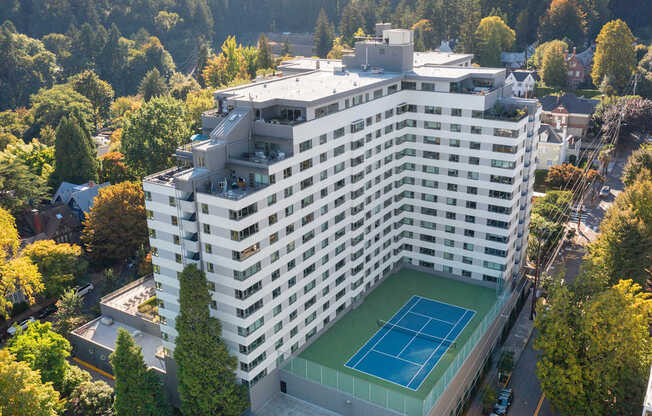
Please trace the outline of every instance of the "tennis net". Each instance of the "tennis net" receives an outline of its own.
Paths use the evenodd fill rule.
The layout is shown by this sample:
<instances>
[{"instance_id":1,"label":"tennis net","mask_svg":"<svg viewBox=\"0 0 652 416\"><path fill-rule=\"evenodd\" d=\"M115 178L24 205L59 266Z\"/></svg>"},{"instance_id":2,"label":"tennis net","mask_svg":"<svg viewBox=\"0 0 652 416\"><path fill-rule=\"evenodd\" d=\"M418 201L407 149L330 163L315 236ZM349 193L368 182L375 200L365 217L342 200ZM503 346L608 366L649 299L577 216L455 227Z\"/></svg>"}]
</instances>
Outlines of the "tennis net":
<instances>
[{"instance_id":1,"label":"tennis net","mask_svg":"<svg viewBox=\"0 0 652 416\"><path fill-rule=\"evenodd\" d=\"M454 348L456 347L456 341L438 337L421 332L417 331L407 328L382 320L378 320L377 322L380 328L384 327L390 330L394 330L405 333L412 336L421 338L444 345L450 346Z\"/></svg>"}]
</instances>

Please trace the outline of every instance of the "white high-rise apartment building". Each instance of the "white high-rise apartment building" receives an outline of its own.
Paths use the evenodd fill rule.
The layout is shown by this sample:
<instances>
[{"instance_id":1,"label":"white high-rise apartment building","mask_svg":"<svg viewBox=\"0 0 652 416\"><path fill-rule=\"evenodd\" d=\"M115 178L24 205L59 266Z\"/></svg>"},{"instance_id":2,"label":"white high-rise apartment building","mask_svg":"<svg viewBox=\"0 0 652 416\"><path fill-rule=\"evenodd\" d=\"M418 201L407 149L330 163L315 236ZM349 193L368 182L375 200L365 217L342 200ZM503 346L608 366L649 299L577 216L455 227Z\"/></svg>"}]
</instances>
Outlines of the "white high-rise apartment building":
<instances>
[{"instance_id":1,"label":"white high-rise apartment building","mask_svg":"<svg viewBox=\"0 0 652 416\"><path fill-rule=\"evenodd\" d=\"M442 276L497 285L509 285L525 263L538 131L541 111L536 101L512 97L510 85L505 85L505 69L468 67L469 59L450 67L429 62L427 54L421 54L415 65L411 30L386 30L381 39L358 42L354 53L338 64L216 92L217 111L206 115L206 125L216 125L209 137L177 150L177 157L187 165L148 176L144 181L155 276L160 301L161 328L167 349L174 349L175 319L179 311L177 274L189 263L205 270L213 298L211 313L223 322L223 338L239 362L237 375L245 384L254 384L276 368L277 360L295 352L398 265L408 263Z\"/></svg>"}]
</instances>

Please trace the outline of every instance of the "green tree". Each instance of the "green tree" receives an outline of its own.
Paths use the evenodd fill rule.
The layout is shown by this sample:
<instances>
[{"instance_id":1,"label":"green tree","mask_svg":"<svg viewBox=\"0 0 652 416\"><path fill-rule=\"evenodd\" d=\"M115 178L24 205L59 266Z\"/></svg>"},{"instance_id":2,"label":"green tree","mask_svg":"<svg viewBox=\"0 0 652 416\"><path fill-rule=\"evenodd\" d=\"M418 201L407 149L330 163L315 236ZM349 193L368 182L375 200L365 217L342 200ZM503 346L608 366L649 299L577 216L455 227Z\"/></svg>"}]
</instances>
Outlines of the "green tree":
<instances>
[{"instance_id":1,"label":"green tree","mask_svg":"<svg viewBox=\"0 0 652 416\"><path fill-rule=\"evenodd\" d=\"M89 381L85 381L78 386L72 393L68 399L67 404L67 415L72 416L86 416L90 415L97 416L111 416L115 415L113 408L113 403L114 399L113 390L108 384L103 381L99 381L93 382Z\"/></svg>"},{"instance_id":2,"label":"green tree","mask_svg":"<svg viewBox=\"0 0 652 416\"><path fill-rule=\"evenodd\" d=\"M165 79L160 73L158 69L154 68L147 73L140 83L138 91L143 97L146 102L154 97L158 97L164 95L168 92L168 87Z\"/></svg>"},{"instance_id":3,"label":"green tree","mask_svg":"<svg viewBox=\"0 0 652 416\"><path fill-rule=\"evenodd\" d=\"M640 402L643 398L650 366L649 331L648 321L652 308L650 295L639 292L640 287L629 281L622 281L610 288L597 290L581 278L574 283L561 285L559 281L553 283L549 292L547 307L539 309L535 323L538 333L534 345L541 353L536 372L543 391L558 412L569 415L584 414L598 415L635 414L640 411Z\"/></svg>"},{"instance_id":4,"label":"green tree","mask_svg":"<svg viewBox=\"0 0 652 416\"><path fill-rule=\"evenodd\" d=\"M280 51L280 55L283 56L292 56L291 46L289 41L289 37L286 36L284 40L281 45Z\"/></svg>"},{"instance_id":5,"label":"green tree","mask_svg":"<svg viewBox=\"0 0 652 416\"><path fill-rule=\"evenodd\" d=\"M87 131L82 128L75 117L63 117L57 128L55 148L55 167L54 178L57 184L64 181L76 184L86 183L91 180L97 181L97 161L95 155L94 145Z\"/></svg>"},{"instance_id":6,"label":"green tree","mask_svg":"<svg viewBox=\"0 0 652 416\"><path fill-rule=\"evenodd\" d=\"M52 330L52 324L48 322L42 323L37 321L29 325L25 331L21 331L8 341L8 349L15 356L17 360L26 362L34 370L38 370L44 383L51 382L56 390L61 390L64 383L64 377L70 366L66 358L70 355L71 347L68 341L60 335Z\"/></svg>"},{"instance_id":7,"label":"green tree","mask_svg":"<svg viewBox=\"0 0 652 416\"><path fill-rule=\"evenodd\" d=\"M25 210L31 206L38 206L46 197L49 191L48 184L44 178L31 171L26 159L22 159L13 153L12 155L11 151L0 153L0 206L8 210L15 215L22 214ZM37 152L25 155L31 158L38 156ZM50 168L41 172L44 173L51 172ZM19 143L18 146L23 147Z\"/></svg>"},{"instance_id":8,"label":"green tree","mask_svg":"<svg viewBox=\"0 0 652 416\"><path fill-rule=\"evenodd\" d=\"M60 84L48 89L42 89L36 94L31 97L32 106L31 111L34 122L25 134L26 138L38 137L42 135L41 131L46 125L55 128L59 125L61 119L65 117L69 117L74 114L80 124L82 124L84 129L89 131L92 124L93 116L93 105L87 98L72 89L71 84Z\"/></svg>"},{"instance_id":9,"label":"green tree","mask_svg":"<svg viewBox=\"0 0 652 416\"><path fill-rule=\"evenodd\" d=\"M81 277L86 270L87 266L86 262L82 257L82 251L79 246L66 243L57 244L52 240L41 240L28 245L21 254L30 258L34 264L36 264L41 274L45 289L44 293L46 297L60 296L66 288L72 284L75 279Z\"/></svg>"},{"instance_id":10,"label":"green tree","mask_svg":"<svg viewBox=\"0 0 652 416\"><path fill-rule=\"evenodd\" d=\"M501 64L500 56L501 52L510 50L515 40L515 33L499 16L490 16L482 19L479 24L475 33L478 56L478 61L481 66L486 66L499 67Z\"/></svg>"},{"instance_id":11,"label":"green tree","mask_svg":"<svg viewBox=\"0 0 652 416\"><path fill-rule=\"evenodd\" d=\"M169 81L169 91L172 96L173 97L180 100L185 100L187 96L190 92L195 91L200 89L199 83L191 76L187 76L179 72L175 72L171 77Z\"/></svg>"},{"instance_id":12,"label":"green tree","mask_svg":"<svg viewBox=\"0 0 652 416\"><path fill-rule=\"evenodd\" d=\"M455 50L465 53L472 53L475 49L475 31L479 24L481 19L481 8L479 0L460 0L459 4L461 15L461 19L459 33L459 42Z\"/></svg>"},{"instance_id":13,"label":"green tree","mask_svg":"<svg viewBox=\"0 0 652 416\"><path fill-rule=\"evenodd\" d=\"M611 21L604 25L596 40L597 43L591 75L594 85L600 85L605 77L609 78L611 82L620 92L625 91L629 84L631 75L636 67L636 56L634 48L634 38L629 28L626 23L619 19L614 21Z\"/></svg>"},{"instance_id":14,"label":"green tree","mask_svg":"<svg viewBox=\"0 0 652 416\"><path fill-rule=\"evenodd\" d=\"M67 289L60 297L56 304L57 310L54 314L54 330L58 333L66 337L67 337L70 331L80 325L84 319L81 311L83 302L82 298L78 295L74 289Z\"/></svg>"},{"instance_id":15,"label":"green tree","mask_svg":"<svg viewBox=\"0 0 652 416\"><path fill-rule=\"evenodd\" d=\"M115 377L115 398L113 406L116 414L120 416L163 416L172 414L171 409L165 398L160 380L153 370L148 369L144 361L140 346L136 344L127 330L120 328L117 337L115 351L109 356Z\"/></svg>"},{"instance_id":16,"label":"green tree","mask_svg":"<svg viewBox=\"0 0 652 416\"><path fill-rule=\"evenodd\" d=\"M179 392L181 400L181 412L187 416L194 416L219 414L224 416L239 415L245 410L247 403L244 388L235 382L235 373L237 362L236 358L230 355L221 337L221 325L219 320L210 316L209 309L211 299L205 274L193 265L185 267L179 278L179 297L180 313L176 320L177 337L175 341L174 359L178 365Z\"/></svg>"},{"instance_id":17,"label":"green tree","mask_svg":"<svg viewBox=\"0 0 652 416\"><path fill-rule=\"evenodd\" d=\"M615 151L615 146L612 144L607 144L601 149L599 153L597 158L600 164L600 172L603 176L607 174L608 165L614 157Z\"/></svg>"},{"instance_id":18,"label":"green tree","mask_svg":"<svg viewBox=\"0 0 652 416\"><path fill-rule=\"evenodd\" d=\"M321 58L325 58L332 47L334 37L333 30L328 20L326 13L322 7L319 14L314 32L314 50L316 55Z\"/></svg>"},{"instance_id":19,"label":"green tree","mask_svg":"<svg viewBox=\"0 0 652 416\"><path fill-rule=\"evenodd\" d=\"M134 255L141 246L148 246L148 239L143 190L141 184L136 182L122 182L122 183L101 188L95 198L94 203L85 219L81 240L86 246L87 254L97 263L111 263L123 261Z\"/></svg>"},{"instance_id":20,"label":"green tree","mask_svg":"<svg viewBox=\"0 0 652 416\"><path fill-rule=\"evenodd\" d=\"M53 388L51 383L42 383L40 373L32 369L27 363L15 360L14 356L6 349L1 349L0 354L0 412L5 415L55 416L57 416L62 408L57 391Z\"/></svg>"},{"instance_id":21,"label":"green tree","mask_svg":"<svg viewBox=\"0 0 652 416\"><path fill-rule=\"evenodd\" d=\"M74 90L87 98L92 105L94 118L94 124L95 130L98 130L103 120L108 118L111 104L114 97L114 91L110 84L100 79L94 71L87 70L70 78L70 82Z\"/></svg>"},{"instance_id":22,"label":"green tree","mask_svg":"<svg viewBox=\"0 0 652 416\"><path fill-rule=\"evenodd\" d=\"M125 156L125 162L132 172L140 177L169 168L175 164L172 155L178 147L188 141L191 132L187 123L185 109L183 103L170 97L158 97L151 100L143 105L125 120L121 141L122 145L122 152Z\"/></svg>"},{"instance_id":23,"label":"green tree","mask_svg":"<svg viewBox=\"0 0 652 416\"><path fill-rule=\"evenodd\" d=\"M258 38L257 47L259 51L257 63L258 68L273 68L273 61L271 48L268 39L263 32Z\"/></svg>"},{"instance_id":24,"label":"green tree","mask_svg":"<svg viewBox=\"0 0 652 416\"><path fill-rule=\"evenodd\" d=\"M570 40L574 46L582 46L586 33L586 22L582 11L572 0L553 0L545 15L541 18L541 22L539 28L539 41L548 41L554 39L566 38Z\"/></svg>"},{"instance_id":25,"label":"green tree","mask_svg":"<svg viewBox=\"0 0 652 416\"><path fill-rule=\"evenodd\" d=\"M557 88L563 88L566 86L567 74L568 71L565 56L564 42L560 41L552 41L545 50L542 61L541 70L542 79L547 86Z\"/></svg>"},{"instance_id":26,"label":"green tree","mask_svg":"<svg viewBox=\"0 0 652 416\"><path fill-rule=\"evenodd\" d=\"M625 166L622 179L626 187L632 185L643 171L647 169L647 176L652 172L652 145L644 145L639 149L635 150L629 158Z\"/></svg>"},{"instance_id":27,"label":"green tree","mask_svg":"<svg viewBox=\"0 0 652 416\"><path fill-rule=\"evenodd\" d=\"M41 88L49 88L54 84L57 67L56 59L54 54L46 50L41 41L29 37L23 34L16 33L15 27L8 22L0 26L0 84L2 88L0 95L0 110L28 105L30 95L35 93Z\"/></svg>"},{"instance_id":28,"label":"green tree","mask_svg":"<svg viewBox=\"0 0 652 416\"><path fill-rule=\"evenodd\" d=\"M347 45L353 45L355 40L354 37L356 31L360 28L364 26L364 17L363 17L359 2L352 1L345 6L342 12L340 24L340 29L339 33L343 43Z\"/></svg>"},{"instance_id":29,"label":"green tree","mask_svg":"<svg viewBox=\"0 0 652 416\"><path fill-rule=\"evenodd\" d=\"M627 278L644 287L652 276L652 182L649 177L629 185L625 190L617 196L612 206L608 209L600 226L600 233L597 239L587 247L585 266L591 276L611 286L623 278Z\"/></svg>"},{"instance_id":30,"label":"green tree","mask_svg":"<svg viewBox=\"0 0 652 416\"><path fill-rule=\"evenodd\" d=\"M67 397L71 395L82 383L90 381L91 377L89 373L81 368L74 365L70 365L68 369L64 375L63 382L63 386L59 392L63 397ZM65 337L65 336L69 334L61 335Z\"/></svg>"}]
</instances>

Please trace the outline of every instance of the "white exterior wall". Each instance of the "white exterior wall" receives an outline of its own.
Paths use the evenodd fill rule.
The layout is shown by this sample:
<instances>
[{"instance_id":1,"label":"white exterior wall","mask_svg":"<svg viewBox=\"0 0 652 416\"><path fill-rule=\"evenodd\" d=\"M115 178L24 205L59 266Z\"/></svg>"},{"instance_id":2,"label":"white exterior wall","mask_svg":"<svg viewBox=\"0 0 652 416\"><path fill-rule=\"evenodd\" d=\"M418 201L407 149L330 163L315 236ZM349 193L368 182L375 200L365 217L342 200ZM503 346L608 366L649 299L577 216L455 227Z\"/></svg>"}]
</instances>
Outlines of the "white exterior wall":
<instances>
[{"instance_id":1,"label":"white exterior wall","mask_svg":"<svg viewBox=\"0 0 652 416\"><path fill-rule=\"evenodd\" d=\"M238 369L237 376L246 382L275 368L277 359L306 343L306 335L322 328L326 319L335 320L338 308L345 308L405 256L414 264L433 263L433 272L444 274L445 266L452 275L461 276L463 270L471 273L470 279L482 280L484 275L508 280L517 273L525 258L533 179L536 139L540 121L540 111L533 117L511 122L471 118L471 110L484 110L489 106L481 96L420 91L401 91L294 127L294 156L269 167L269 174L275 175L276 183L238 201L196 192L193 203L182 200L189 196L172 188L145 180L144 189L152 195L145 206L154 213L147 225L157 233L149 241L159 254L153 257L159 298L164 302L158 313L166 320L161 325L166 348L174 349L174 320L179 311L177 274L187 263L196 263L216 286L213 295L217 307L210 312L223 322L223 339L241 363L250 363L265 353L265 358L249 371ZM231 241L231 230L239 231L258 223L259 231L241 241ZM236 221L229 218L229 210L236 211L256 203L258 212ZM241 251L257 243L261 247L257 253L242 261L233 260L231 251ZM262 269L243 281L235 280L233 271L242 271L259 262ZM236 309L245 309L261 299L264 305L246 318L237 317ZM493 136L494 127L519 130L517 139ZM236 298L234 290L245 290L260 281L263 286L244 300ZM249 345L264 333L265 341L249 354L240 353L238 345ZM350 134L351 122L370 117L373 122L361 131ZM492 152L492 144L519 146L515 154ZM247 328L262 317L265 323L247 336L238 335L238 328ZM514 170L491 167L491 159L515 162ZM402 103L417 105L417 111L396 115L396 106ZM488 204L512 208L510 215L488 212ZM491 174L514 178L511 185L490 182ZM489 197L489 190L511 192L512 198L507 200ZM442 115L424 114L424 105L442 106ZM506 257L485 254L485 247L509 251ZM509 222L507 230L487 225L487 219ZM416 119L416 126L396 130L396 122ZM506 243L487 241L486 233L508 237ZM424 129L425 121L441 121L441 130ZM440 137L440 145L425 144L423 136ZM483 261L504 265L504 271L487 269ZM312 138L312 148L301 153L299 143ZM397 137L416 135L416 142L397 143ZM311 158L313 167L300 172L299 163ZM438 189L422 187L422 180L438 181ZM346 135L334 140L333 131L345 126ZM424 152L440 152L439 160L423 158ZM423 172L423 165L439 167L439 174ZM351 150L351 142L364 137L364 146ZM300 182L313 177L313 185L301 191ZM421 208L437 209L437 216L421 214ZM436 230L422 228L421 221L436 223ZM311 195L314 201L303 209L300 201ZM462 132L450 132L450 123L462 125ZM190 260L187 254L201 252L201 261ZM462 117L451 116L451 108L462 108ZM363 156L365 161L351 168L351 160ZM312 213L315 219L302 226L302 218ZM482 127L482 134L470 134L471 126ZM424 194L437 196L437 202L422 200ZM482 143L480 150L470 149L470 141ZM434 236L435 242L421 241L421 235ZM460 139L460 147L450 147L450 139ZM315 236L304 243L302 237L313 230ZM479 165L469 164L469 157L480 157ZM448 176L448 169L458 169L459 177ZM183 239L198 232L199 242ZM334 167L343 162L346 167L335 175ZM343 145L345 152L335 157L333 151ZM283 170L292 167L292 176L284 178ZM170 224L173 214L179 218L177 227ZM467 194L467 187L477 187L477 194ZM268 197L274 194L277 202L268 206ZM269 224L269 216L277 214L277 223ZM385 119L385 111L394 109L394 116ZM352 177L361 173L365 176L353 184ZM457 205L447 205L447 198L456 198ZM352 193L362 188L362 194L352 200ZM459 162L448 161L451 154L459 156ZM342 180L346 185L335 191L335 184ZM292 196L284 197L284 190L292 187ZM293 213L287 217L284 210L293 205ZM475 223L466 222L466 215L475 216ZM327 134L326 143L320 144L320 134ZM176 197L176 207L170 206L169 197ZM295 231L286 235L286 227L292 224ZM455 226L455 233L446 232L445 226ZM413 205L413 212L401 209L404 205ZM434 250L433 255L422 253L421 248ZM316 301L306 308L304 304L315 296ZM467 171L478 175L478 179L469 179ZM365 207L353 214L351 210L361 204ZM304 260L304 254L313 248L315 252ZM467 207L466 201L476 203L476 209ZM196 221L182 220L196 213ZM393 125L393 132L384 133L387 125ZM448 191L449 184L457 185L457 191ZM314 264L314 270L304 276L304 271ZM174 244L174 235L180 235L180 244ZM210 226L210 233L204 233L203 224ZM278 239L270 244L270 237L277 233ZM341 205L334 206L339 197L344 197ZM206 243L211 245L212 253L206 253ZM472 264L465 264L463 257L471 258ZM326 153L327 160L320 162L320 155ZM473 230L474 236L465 235L465 230ZM278 277L271 280L275 270L280 270ZM376 114L381 114L382 121L376 122ZM343 213L345 217L336 222L336 217ZM317 317L306 323L315 311ZM209 213L201 212L204 203ZM182 256L179 264L174 254ZM293 259L296 266L287 267ZM415 170L404 169L412 164ZM361 249L363 254L353 258Z\"/></svg>"}]
</instances>

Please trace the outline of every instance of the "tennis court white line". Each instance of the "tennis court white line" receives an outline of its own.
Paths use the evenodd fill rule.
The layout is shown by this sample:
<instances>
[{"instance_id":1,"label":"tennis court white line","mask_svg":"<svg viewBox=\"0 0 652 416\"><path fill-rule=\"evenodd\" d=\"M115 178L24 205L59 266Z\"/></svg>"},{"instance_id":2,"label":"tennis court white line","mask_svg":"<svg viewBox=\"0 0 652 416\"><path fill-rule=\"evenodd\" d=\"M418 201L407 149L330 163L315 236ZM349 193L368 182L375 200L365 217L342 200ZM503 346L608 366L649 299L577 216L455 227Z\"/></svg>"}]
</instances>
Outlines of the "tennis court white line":
<instances>
[{"instance_id":1,"label":"tennis court white line","mask_svg":"<svg viewBox=\"0 0 652 416\"><path fill-rule=\"evenodd\" d=\"M454 325L454 323L440 319L432 317L427 316L427 315L412 311L409 312L416 315L417 315L433 320L439 321L450 325Z\"/></svg>"},{"instance_id":2,"label":"tennis court white line","mask_svg":"<svg viewBox=\"0 0 652 416\"><path fill-rule=\"evenodd\" d=\"M440 343L437 347L430 355L421 367L410 380L408 384L408 386L409 386L416 376L422 371L425 366L436 352L438 351L443 344L444 343ZM465 310L463 314L457 321L449 331L444 339L448 339L448 337L453 330L464 316L466 315L467 311ZM450 345L446 348L446 352L450 346ZM433 366L430 371L432 371ZM429 371L428 374L430 373Z\"/></svg>"},{"instance_id":3,"label":"tennis court white line","mask_svg":"<svg viewBox=\"0 0 652 416\"><path fill-rule=\"evenodd\" d=\"M430 317L427 322L417 331L415 335L413 335L409 342L407 342L405 346L403 348L397 355L398 358L404 351L413 341L421 332L423 328L425 328L427 325L431 320Z\"/></svg>"},{"instance_id":4,"label":"tennis court white line","mask_svg":"<svg viewBox=\"0 0 652 416\"><path fill-rule=\"evenodd\" d=\"M397 356L394 356L390 354L377 350L372 349L370 352L372 351L389 357L403 361L420 367L423 365L421 364L404 359Z\"/></svg>"},{"instance_id":5,"label":"tennis court white line","mask_svg":"<svg viewBox=\"0 0 652 416\"><path fill-rule=\"evenodd\" d=\"M355 368L360 362L364 360L370 351L374 349L387 334L391 332L391 328L389 328L387 332L375 343L374 344L370 349L370 350L366 352L360 360L354 365L350 368L356 369ZM414 305L412 305L398 320L397 318L397 322L401 320L411 309ZM391 325L395 326L395 323ZM363 348L366 344L366 342L363 346ZM394 316L392 316L391 320ZM381 330L383 329L382 327Z\"/></svg>"}]
</instances>

